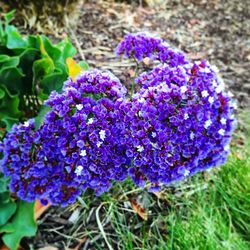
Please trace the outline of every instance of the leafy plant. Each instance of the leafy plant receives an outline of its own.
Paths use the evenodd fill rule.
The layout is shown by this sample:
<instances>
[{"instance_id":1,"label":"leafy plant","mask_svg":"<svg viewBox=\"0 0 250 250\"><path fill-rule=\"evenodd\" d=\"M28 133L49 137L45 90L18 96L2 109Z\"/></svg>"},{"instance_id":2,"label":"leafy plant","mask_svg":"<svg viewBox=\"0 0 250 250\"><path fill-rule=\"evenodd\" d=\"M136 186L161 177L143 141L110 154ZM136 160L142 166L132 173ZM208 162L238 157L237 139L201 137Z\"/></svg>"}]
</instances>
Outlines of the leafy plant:
<instances>
[{"instance_id":1,"label":"leafy plant","mask_svg":"<svg viewBox=\"0 0 250 250\"><path fill-rule=\"evenodd\" d=\"M49 38L43 35L30 35L23 37L19 32L16 27L10 24L14 14L14 11L4 15L4 22L0 21L0 134L3 139L6 131L9 131L14 123L24 120L31 117L36 117L35 121L36 127L39 127L48 108L43 106L43 102L54 89L60 92L63 83L69 76L73 77L83 69L88 69L87 62L80 62L79 66L72 58L77 51L67 38L57 44L53 44ZM16 199L16 197L12 197L8 187L8 178L4 177L0 169L0 233L2 241L11 249L17 249L22 238L26 236L34 236L37 229L37 225L34 218L34 202L31 203Z\"/></svg>"},{"instance_id":2,"label":"leafy plant","mask_svg":"<svg viewBox=\"0 0 250 250\"><path fill-rule=\"evenodd\" d=\"M48 96L52 90L60 91L62 84L68 76L68 71L66 59L75 55L76 49L67 38L57 44L53 44L49 38L43 35L30 35L23 37L15 26L10 24L14 14L14 11L4 15L4 22L0 21L0 117L1 127L9 130L14 123L25 118L34 117L38 112L43 102Z\"/></svg>"}]
</instances>

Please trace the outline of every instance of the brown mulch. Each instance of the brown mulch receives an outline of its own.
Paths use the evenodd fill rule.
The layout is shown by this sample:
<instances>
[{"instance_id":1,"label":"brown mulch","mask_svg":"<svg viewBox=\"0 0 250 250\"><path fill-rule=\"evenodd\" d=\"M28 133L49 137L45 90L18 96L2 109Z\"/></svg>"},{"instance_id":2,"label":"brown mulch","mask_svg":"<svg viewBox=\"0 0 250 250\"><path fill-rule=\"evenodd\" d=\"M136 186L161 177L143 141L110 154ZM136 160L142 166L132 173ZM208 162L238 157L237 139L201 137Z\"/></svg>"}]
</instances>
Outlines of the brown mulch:
<instances>
[{"instance_id":1,"label":"brown mulch","mask_svg":"<svg viewBox=\"0 0 250 250\"><path fill-rule=\"evenodd\" d=\"M114 56L114 48L124 35L131 32L146 31L152 32L164 38L174 46L184 50L193 59L206 59L219 68L222 76L229 88L234 94L238 101L240 107L247 110L250 106L250 5L243 0L169 0L153 9L137 4L130 4L119 2L98 0L100 1L86 1L82 7L76 29L71 29L70 33L75 44L80 48L79 59L85 59L91 67L110 70L125 83L131 73L130 68L134 65L126 59L122 61ZM91 232L96 231L96 239L90 239L86 235L82 236L81 247L75 239L70 239L71 234L81 230L68 220L73 211L55 207L50 208L41 219L37 236L29 240L24 241L30 243L36 249L49 245L62 249L69 247L73 248L78 245L78 249L95 249L92 242L96 240L107 249L98 228L95 213L101 202L100 198L94 198L96 203L89 212L88 216L83 218L85 230ZM109 225L107 221L107 228L112 232ZM81 213L85 208L80 208Z\"/></svg>"}]
</instances>

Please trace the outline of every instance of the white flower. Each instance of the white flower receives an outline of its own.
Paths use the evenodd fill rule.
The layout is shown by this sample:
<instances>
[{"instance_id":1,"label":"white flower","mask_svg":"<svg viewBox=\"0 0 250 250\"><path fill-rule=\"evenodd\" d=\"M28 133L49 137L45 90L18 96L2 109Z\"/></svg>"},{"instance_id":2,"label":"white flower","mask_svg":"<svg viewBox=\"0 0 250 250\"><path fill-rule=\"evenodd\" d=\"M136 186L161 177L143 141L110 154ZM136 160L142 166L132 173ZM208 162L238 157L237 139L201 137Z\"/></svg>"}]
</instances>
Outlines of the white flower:
<instances>
[{"instance_id":1,"label":"white flower","mask_svg":"<svg viewBox=\"0 0 250 250\"><path fill-rule=\"evenodd\" d=\"M79 109L79 111L83 109L83 104L77 104L76 107L78 111Z\"/></svg>"},{"instance_id":2,"label":"white flower","mask_svg":"<svg viewBox=\"0 0 250 250\"><path fill-rule=\"evenodd\" d=\"M144 149L144 147L140 145L138 147L137 145L137 150L138 152L142 152Z\"/></svg>"},{"instance_id":3,"label":"white flower","mask_svg":"<svg viewBox=\"0 0 250 250\"><path fill-rule=\"evenodd\" d=\"M86 150L81 150L80 155L81 156L83 157L87 155L86 152Z\"/></svg>"},{"instance_id":4,"label":"white flower","mask_svg":"<svg viewBox=\"0 0 250 250\"><path fill-rule=\"evenodd\" d=\"M212 71L210 69L206 67L207 68L202 68L198 69L201 71L199 72L209 73Z\"/></svg>"},{"instance_id":5,"label":"white flower","mask_svg":"<svg viewBox=\"0 0 250 250\"><path fill-rule=\"evenodd\" d=\"M221 85L219 85L215 90L217 94L221 93L223 90L223 86Z\"/></svg>"},{"instance_id":6,"label":"white flower","mask_svg":"<svg viewBox=\"0 0 250 250\"><path fill-rule=\"evenodd\" d=\"M193 140L195 136L194 132L192 130L190 134L190 139Z\"/></svg>"},{"instance_id":7,"label":"white flower","mask_svg":"<svg viewBox=\"0 0 250 250\"><path fill-rule=\"evenodd\" d=\"M90 118L87 122L88 125L92 124L94 122L93 118Z\"/></svg>"},{"instance_id":8,"label":"white flower","mask_svg":"<svg viewBox=\"0 0 250 250\"><path fill-rule=\"evenodd\" d=\"M217 66L215 65L211 65L211 68L215 73L219 73L219 70Z\"/></svg>"},{"instance_id":9,"label":"white flower","mask_svg":"<svg viewBox=\"0 0 250 250\"><path fill-rule=\"evenodd\" d=\"M209 95L207 91L205 90L204 89L201 93L202 97L207 97Z\"/></svg>"},{"instance_id":10,"label":"white flower","mask_svg":"<svg viewBox=\"0 0 250 250\"><path fill-rule=\"evenodd\" d=\"M211 97L208 98L208 102L211 104L215 103L214 102L214 97L209 96Z\"/></svg>"},{"instance_id":11,"label":"white flower","mask_svg":"<svg viewBox=\"0 0 250 250\"><path fill-rule=\"evenodd\" d=\"M224 149L225 151L229 151L230 147L230 145L228 143L225 147L224 145Z\"/></svg>"},{"instance_id":12,"label":"white flower","mask_svg":"<svg viewBox=\"0 0 250 250\"><path fill-rule=\"evenodd\" d=\"M105 130L102 130L99 132L100 138L103 142L106 136L106 134Z\"/></svg>"},{"instance_id":13,"label":"white flower","mask_svg":"<svg viewBox=\"0 0 250 250\"><path fill-rule=\"evenodd\" d=\"M204 127L207 129L212 123L211 119L210 119L206 121Z\"/></svg>"},{"instance_id":14,"label":"white flower","mask_svg":"<svg viewBox=\"0 0 250 250\"><path fill-rule=\"evenodd\" d=\"M185 177L189 175L190 173L190 171L185 169L183 174Z\"/></svg>"},{"instance_id":15,"label":"white flower","mask_svg":"<svg viewBox=\"0 0 250 250\"><path fill-rule=\"evenodd\" d=\"M77 166L74 172L77 176L81 175L83 168L84 167L80 165L78 166Z\"/></svg>"},{"instance_id":16,"label":"white flower","mask_svg":"<svg viewBox=\"0 0 250 250\"><path fill-rule=\"evenodd\" d=\"M140 103L144 103L145 101L145 99L141 97L141 98L138 99L139 104Z\"/></svg>"},{"instance_id":17,"label":"white flower","mask_svg":"<svg viewBox=\"0 0 250 250\"><path fill-rule=\"evenodd\" d=\"M218 84L217 83L215 80L213 80L212 85L213 87L217 87Z\"/></svg>"},{"instance_id":18,"label":"white flower","mask_svg":"<svg viewBox=\"0 0 250 250\"><path fill-rule=\"evenodd\" d=\"M234 95L233 93L229 91L228 94L228 95L231 99Z\"/></svg>"},{"instance_id":19,"label":"white flower","mask_svg":"<svg viewBox=\"0 0 250 250\"><path fill-rule=\"evenodd\" d=\"M152 137L155 138L156 136L156 132L152 132Z\"/></svg>"},{"instance_id":20,"label":"white flower","mask_svg":"<svg viewBox=\"0 0 250 250\"><path fill-rule=\"evenodd\" d=\"M103 143L104 142L98 141L97 144L98 149Z\"/></svg>"},{"instance_id":21,"label":"white flower","mask_svg":"<svg viewBox=\"0 0 250 250\"><path fill-rule=\"evenodd\" d=\"M180 89L182 94L186 92L187 91L187 87L185 86L181 86Z\"/></svg>"},{"instance_id":22,"label":"white flower","mask_svg":"<svg viewBox=\"0 0 250 250\"><path fill-rule=\"evenodd\" d=\"M220 120L221 124L226 125L226 121L228 121L224 118L221 118Z\"/></svg>"},{"instance_id":23,"label":"white flower","mask_svg":"<svg viewBox=\"0 0 250 250\"><path fill-rule=\"evenodd\" d=\"M219 134L223 136L225 134L225 130L224 129L220 129L218 132Z\"/></svg>"},{"instance_id":24,"label":"white flower","mask_svg":"<svg viewBox=\"0 0 250 250\"><path fill-rule=\"evenodd\" d=\"M24 127L29 127L30 123L29 125L29 121L25 121L24 123Z\"/></svg>"},{"instance_id":25,"label":"white flower","mask_svg":"<svg viewBox=\"0 0 250 250\"><path fill-rule=\"evenodd\" d=\"M184 115L184 120L186 120L190 117L189 116L186 112Z\"/></svg>"}]
</instances>

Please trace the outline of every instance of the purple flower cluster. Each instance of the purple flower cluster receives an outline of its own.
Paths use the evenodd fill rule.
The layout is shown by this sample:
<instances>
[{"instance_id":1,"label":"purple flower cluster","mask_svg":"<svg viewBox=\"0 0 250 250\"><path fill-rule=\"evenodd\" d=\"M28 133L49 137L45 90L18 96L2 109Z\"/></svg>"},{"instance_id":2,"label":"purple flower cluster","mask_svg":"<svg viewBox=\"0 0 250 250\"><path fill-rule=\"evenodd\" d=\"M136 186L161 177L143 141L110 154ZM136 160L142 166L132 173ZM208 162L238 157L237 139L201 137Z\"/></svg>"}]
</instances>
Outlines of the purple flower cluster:
<instances>
[{"instance_id":1,"label":"purple flower cluster","mask_svg":"<svg viewBox=\"0 0 250 250\"><path fill-rule=\"evenodd\" d=\"M229 152L229 144L232 132L235 125L235 120L233 114L234 104L224 90L221 80L216 75L212 68L205 61L193 64L188 64L181 68L177 67L170 68L166 66L160 66L147 73L142 73L135 81L141 85L141 89L138 93L134 94L131 101L125 101L118 107L123 113L123 119L126 124L126 129L122 137L127 138L125 142L126 148L126 154L129 158L133 159L134 165L129 169L129 173L132 177L135 183L143 186L148 180L152 185L152 190L159 188L161 183L168 184L175 181L179 181L200 171L223 164L225 161Z\"/></svg>"},{"instance_id":2,"label":"purple flower cluster","mask_svg":"<svg viewBox=\"0 0 250 250\"><path fill-rule=\"evenodd\" d=\"M171 48L161 39L141 34L130 34L118 45L117 53L136 58L139 62L143 57L152 57L163 63L149 71L141 74L134 80L140 89L131 96L127 96L127 90L114 75L109 72L102 72L95 70L83 72L75 80L69 79L65 82L62 93L52 92L45 104L52 108L45 116L42 124L39 129L35 131L34 120L30 120L23 124L13 126L12 131L8 133L1 146L4 156L1 162L4 174L11 178L10 187L20 198L30 201L40 199L44 202L66 205L73 202L80 193L87 188L94 190L98 195L108 190L114 181L122 181L130 175L137 185L144 186L147 182L151 183L151 190L157 190L161 184L167 184L181 180L198 172L223 164L227 159L232 132L235 126L234 109L234 104L230 96L224 89L223 82L216 74L215 69L205 61L192 63L187 60L185 54Z\"/></svg>"},{"instance_id":3,"label":"purple flower cluster","mask_svg":"<svg viewBox=\"0 0 250 250\"><path fill-rule=\"evenodd\" d=\"M11 177L11 191L16 192L20 198L30 201L38 198L56 204L66 205L73 202L83 189L90 188L96 191L97 195L105 191L110 187L113 180L120 181L126 179L129 161L125 155L125 148L119 144L119 132L121 128L114 105L117 98L124 97L126 90L117 78L109 72L102 73L97 70L82 73L74 82L70 78L65 84L62 94L52 92L46 103L52 108L45 116L44 122L38 131L34 131L34 121L27 122L28 126L22 125L14 126L12 130L4 140L4 157L2 161L3 170L6 175ZM22 147L26 150L23 156Z\"/></svg>"},{"instance_id":4,"label":"purple flower cluster","mask_svg":"<svg viewBox=\"0 0 250 250\"><path fill-rule=\"evenodd\" d=\"M157 60L162 63L166 63L171 66L175 66L182 65L188 63L188 60L186 56L183 52L172 47L160 38L151 35L146 33L137 33L135 34L127 34L124 38L119 44L116 49L116 54L119 55L125 54L124 55L129 58L134 58L140 62L144 58L148 57L153 60Z\"/></svg>"}]
</instances>

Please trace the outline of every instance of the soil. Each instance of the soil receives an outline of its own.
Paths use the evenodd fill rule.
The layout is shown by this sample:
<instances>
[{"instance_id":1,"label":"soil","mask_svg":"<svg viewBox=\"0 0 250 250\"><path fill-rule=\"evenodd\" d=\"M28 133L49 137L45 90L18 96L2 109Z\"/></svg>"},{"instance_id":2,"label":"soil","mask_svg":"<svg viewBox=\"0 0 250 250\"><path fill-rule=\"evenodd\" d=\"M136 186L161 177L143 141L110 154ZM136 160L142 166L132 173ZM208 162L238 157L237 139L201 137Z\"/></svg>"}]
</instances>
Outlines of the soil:
<instances>
[{"instance_id":1,"label":"soil","mask_svg":"<svg viewBox=\"0 0 250 250\"><path fill-rule=\"evenodd\" d=\"M228 87L235 96L241 109L250 109L250 15L250 5L244 0L177 0L161 1L164 3L151 8L135 3L131 4L122 2L106 1L86 1L80 10L80 16L76 27L72 27L71 34L74 42L80 51L78 59L85 59L91 67L110 70L125 83L127 79L133 72L133 64L114 56L114 49L124 35L131 32L147 31L157 34L174 46L183 50L194 60L206 59L220 69L220 73ZM87 235L81 237L81 241L74 240L81 235L71 236L78 230L75 224L70 222L69 218L72 214L71 208L51 207L39 221L39 230L37 236L23 241L23 245L32 244L35 250L49 245L61 249L69 247L76 249L95 249L92 244L93 240L100 241L100 245L106 246L101 234L96 233L96 239L89 239ZM82 224L85 231L99 231L96 219L94 215L101 202L99 198L93 198L95 205L89 210L89 214ZM111 225L107 222L106 229L112 233ZM78 208L81 214L85 208ZM103 207L100 213L107 208Z\"/></svg>"}]
</instances>

